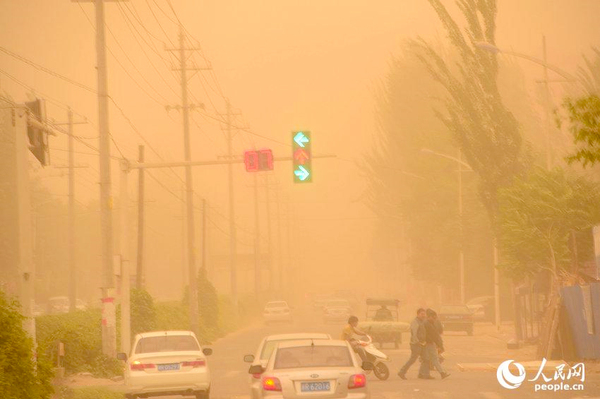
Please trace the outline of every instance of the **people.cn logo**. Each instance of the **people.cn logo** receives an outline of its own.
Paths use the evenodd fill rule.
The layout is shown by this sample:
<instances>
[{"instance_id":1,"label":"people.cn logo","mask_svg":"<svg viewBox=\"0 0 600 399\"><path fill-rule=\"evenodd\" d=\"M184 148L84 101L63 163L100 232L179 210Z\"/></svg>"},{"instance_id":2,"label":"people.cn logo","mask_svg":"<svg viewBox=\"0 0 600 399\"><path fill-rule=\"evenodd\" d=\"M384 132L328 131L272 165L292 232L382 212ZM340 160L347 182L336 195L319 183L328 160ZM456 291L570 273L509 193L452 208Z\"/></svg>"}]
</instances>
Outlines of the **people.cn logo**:
<instances>
[{"instance_id":1,"label":"people.cn logo","mask_svg":"<svg viewBox=\"0 0 600 399\"><path fill-rule=\"evenodd\" d=\"M523 383L526 378L525 368L520 364L515 362L514 364L518 371L518 375L513 375L509 368L510 364L514 362L514 360L507 360L500 364L497 370L497 380L501 386L507 389L516 389Z\"/></svg>"}]
</instances>

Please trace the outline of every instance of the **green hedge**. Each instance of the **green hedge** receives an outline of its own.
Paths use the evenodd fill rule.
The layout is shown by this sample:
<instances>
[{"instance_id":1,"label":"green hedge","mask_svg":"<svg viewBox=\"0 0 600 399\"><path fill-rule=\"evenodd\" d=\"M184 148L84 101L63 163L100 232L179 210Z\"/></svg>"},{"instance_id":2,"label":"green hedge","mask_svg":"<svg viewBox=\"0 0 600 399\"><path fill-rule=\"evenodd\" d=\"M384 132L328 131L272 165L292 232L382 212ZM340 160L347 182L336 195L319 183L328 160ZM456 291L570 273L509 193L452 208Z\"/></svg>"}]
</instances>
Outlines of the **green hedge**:
<instances>
[{"instance_id":1,"label":"green hedge","mask_svg":"<svg viewBox=\"0 0 600 399\"><path fill-rule=\"evenodd\" d=\"M56 396L56 399L123 399L124 394L110 389L105 387L90 387L72 388L64 386L60 386L58 390L59 391Z\"/></svg>"},{"instance_id":2,"label":"green hedge","mask_svg":"<svg viewBox=\"0 0 600 399\"><path fill-rule=\"evenodd\" d=\"M79 372L89 372L98 377L106 378L122 374L122 366L118 360L107 357L102 352L101 323L101 311L96 309L77 311L67 314L47 315L36 317L36 324L37 340L46 350L53 364L57 365L57 348L59 342L63 342L65 347L65 355L62 361L62 365L68 374Z\"/></svg>"},{"instance_id":3,"label":"green hedge","mask_svg":"<svg viewBox=\"0 0 600 399\"><path fill-rule=\"evenodd\" d=\"M42 352L38 353L37 366L34 361L33 342L22 327L23 317L20 310L20 305L14 300L9 298L0 290L0 391L3 399L44 399L49 398L53 391L50 383L52 377L51 365Z\"/></svg>"}]
</instances>

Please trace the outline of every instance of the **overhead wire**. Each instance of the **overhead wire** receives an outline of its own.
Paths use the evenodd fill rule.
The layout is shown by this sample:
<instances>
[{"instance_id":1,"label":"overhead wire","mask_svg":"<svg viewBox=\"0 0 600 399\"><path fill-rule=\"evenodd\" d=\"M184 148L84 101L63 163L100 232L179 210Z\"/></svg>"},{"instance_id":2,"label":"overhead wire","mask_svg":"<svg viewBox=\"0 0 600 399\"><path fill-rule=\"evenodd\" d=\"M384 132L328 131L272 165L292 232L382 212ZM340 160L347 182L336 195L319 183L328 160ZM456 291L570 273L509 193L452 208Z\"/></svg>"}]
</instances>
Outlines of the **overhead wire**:
<instances>
[{"instance_id":1,"label":"overhead wire","mask_svg":"<svg viewBox=\"0 0 600 399\"><path fill-rule=\"evenodd\" d=\"M138 38L138 35L145 45L152 50L157 54L160 59L168 65L164 59L158 51L150 44L148 42L139 31L133 24L133 23L125 11L125 7L120 4L122 3L118 2L117 3L120 12L123 17L125 22L133 37L138 44L140 49L148 60L152 67L171 91L178 97L180 98L181 96L164 77L163 73L161 73L155 65L151 58L148 54L144 49L142 44ZM174 78L171 74L170 76Z\"/></svg>"},{"instance_id":2,"label":"overhead wire","mask_svg":"<svg viewBox=\"0 0 600 399\"><path fill-rule=\"evenodd\" d=\"M146 90L131 74L125 67L120 60L114 53L108 44L105 44L106 48L111 55L115 61L121 68L125 73L141 91L145 94L152 100L158 104L163 108L164 104L161 101L157 99ZM91 26L93 30L97 30L95 26L87 14L87 13L81 4L78 2L79 7L87 20ZM119 44L114 35L108 26L106 26L109 31L117 43ZM151 85L148 86L152 87Z\"/></svg>"},{"instance_id":3,"label":"overhead wire","mask_svg":"<svg viewBox=\"0 0 600 399\"><path fill-rule=\"evenodd\" d=\"M36 63L5 48L0 45L0 51L29 65L39 70L58 78L63 80L73 85L88 91L95 94L98 92L96 90L88 86L74 80L51 70Z\"/></svg>"}]
</instances>

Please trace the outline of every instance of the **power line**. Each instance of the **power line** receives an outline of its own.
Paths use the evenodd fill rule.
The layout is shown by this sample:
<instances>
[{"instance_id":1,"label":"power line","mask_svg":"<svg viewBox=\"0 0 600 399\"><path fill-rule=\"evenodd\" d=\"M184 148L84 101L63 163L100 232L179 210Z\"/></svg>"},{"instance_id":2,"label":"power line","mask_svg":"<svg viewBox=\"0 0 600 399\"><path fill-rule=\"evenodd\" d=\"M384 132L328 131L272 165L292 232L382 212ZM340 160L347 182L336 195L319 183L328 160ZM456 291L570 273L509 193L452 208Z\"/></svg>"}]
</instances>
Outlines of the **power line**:
<instances>
[{"instance_id":1,"label":"power line","mask_svg":"<svg viewBox=\"0 0 600 399\"><path fill-rule=\"evenodd\" d=\"M158 104L162 106L163 104L153 96L137 81L125 67L114 53L110 47L106 43L106 48L113 58L130 79L131 79L136 86L151 99ZM94 31L96 29L93 23L87 14L80 2L78 2L79 7ZM119 46L120 46L116 38L108 26L106 26L109 31ZM150 84L147 84L151 87L156 91ZM134 65L134 68L138 69ZM127 55L126 56L131 62ZM124 51L122 47L120 48Z\"/></svg>"},{"instance_id":2,"label":"power line","mask_svg":"<svg viewBox=\"0 0 600 399\"><path fill-rule=\"evenodd\" d=\"M140 49L148 60L150 64L170 90L177 96L180 96L175 90L167 81L162 73L158 69L155 65L152 60L144 49L141 42L138 38L138 35L145 44L149 48L157 54L164 63L168 66L168 65L164 59L156 49L145 40L143 36L138 29L134 26L121 3L117 2L118 7L120 12L124 19L128 28L132 34L133 38L135 39L138 44Z\"/></svg>"},{"instance_id":3,"label":"power line","mask_svg":"<svg viewBox=\"0 0 600 399\"><path fill-rule=\"evenodd\" d=\"M53 71L34 62L7 49L0 46L0 51L33 67L52 76L56 77L76 86L92 93L97 94L96 90L72 79Z\"/></svg>"}]
</instances>

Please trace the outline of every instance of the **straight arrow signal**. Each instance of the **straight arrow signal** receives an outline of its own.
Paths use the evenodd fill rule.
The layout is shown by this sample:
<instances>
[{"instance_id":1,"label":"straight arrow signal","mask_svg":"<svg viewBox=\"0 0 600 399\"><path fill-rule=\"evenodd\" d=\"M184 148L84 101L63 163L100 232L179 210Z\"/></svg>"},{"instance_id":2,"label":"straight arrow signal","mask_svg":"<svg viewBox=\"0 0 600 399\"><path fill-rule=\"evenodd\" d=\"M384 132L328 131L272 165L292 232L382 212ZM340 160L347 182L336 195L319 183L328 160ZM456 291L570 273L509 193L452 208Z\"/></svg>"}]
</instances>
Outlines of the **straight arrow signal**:
<instances>
[{"instance_id":1,"label":"straight arrow signal","mask_svg":"<svg viewBox=\"0 0 600 399\"><path fill-rule=\"evenodd\" d=\"M309 158L309 156L307 152L303 149L298 149L294 154L294 159L298 161L299 164L304 165L305 163Z\"/></svg>"},{"instance_id":2,"label":"straight arrow signal","mask_svg":"<svg viewBox=\"0 0 600 399\"><path fill-rule=\"evenodd\" d=\"M305 136L303 132L299 132L295 135L294 139L295 143L299 146L303 148L306 146L304 144L309 142L309 141L308 137Z\"/></svg>"},{"instance_id":3,"label":"straight arrow signal","mask_svg":"<svg viewBox=\"0 0 600 399\"><path fill-rule=\"evenodd\" d=\"M305 181L308 178L310 174L303 166L299 166L297 171L296 169L294 172L295 174L301 181Z\"/></svg>"}]
</instances>

